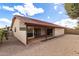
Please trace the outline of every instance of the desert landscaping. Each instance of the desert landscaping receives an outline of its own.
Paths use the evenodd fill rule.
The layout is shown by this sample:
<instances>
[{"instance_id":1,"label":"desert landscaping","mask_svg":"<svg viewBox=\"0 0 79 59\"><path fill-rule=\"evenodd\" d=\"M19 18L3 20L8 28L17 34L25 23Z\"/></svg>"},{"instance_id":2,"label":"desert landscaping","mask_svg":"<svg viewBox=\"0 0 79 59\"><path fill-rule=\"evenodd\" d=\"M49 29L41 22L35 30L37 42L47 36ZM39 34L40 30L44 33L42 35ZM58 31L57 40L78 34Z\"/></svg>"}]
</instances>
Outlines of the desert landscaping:
<instances>
[{"instance_id":1,"label":"desert landscaping","mask_svg":"<svg viewBox=\"0 0 79 59\"><path fill-rule=\"evenodd\" d=\"M65 34L67 35L61 36L63 37L56 38L49 40L41 42L35 42L31 44L30 42L30 44L25 46L18 41L17 39L10 37L8 38L11 38L7 41L6 39L3 43L3 44L0 45L0 55L9 55L13 56L20 55L24 56L28 55L33 56L62 56L60 55L65 56L79 55L79 45L78 47L79 43L79 35Z\"/></svg>"},{"instance_id":2,"label":"desert landscaping","mask_svg":"<svg viewBox=\"0 0 79 59\"><path fill-rule=\"evenodd\" d=\"M1 4L1 8L0 12L1 10L0 29L0 56L79 56L79 3L71 3L55 4L47 4L49 3L41 4L43 3L36 5L38 4L28 4L22 3L24 4ZM5 11L6 13L4 16ZM21 9L18 8L22 7L21 8ZM58 8L57 6L58 4ZM50 7L52 8L49 8ZM12 13L9 13L10 12Z\"/></svg>"}]
</instances>

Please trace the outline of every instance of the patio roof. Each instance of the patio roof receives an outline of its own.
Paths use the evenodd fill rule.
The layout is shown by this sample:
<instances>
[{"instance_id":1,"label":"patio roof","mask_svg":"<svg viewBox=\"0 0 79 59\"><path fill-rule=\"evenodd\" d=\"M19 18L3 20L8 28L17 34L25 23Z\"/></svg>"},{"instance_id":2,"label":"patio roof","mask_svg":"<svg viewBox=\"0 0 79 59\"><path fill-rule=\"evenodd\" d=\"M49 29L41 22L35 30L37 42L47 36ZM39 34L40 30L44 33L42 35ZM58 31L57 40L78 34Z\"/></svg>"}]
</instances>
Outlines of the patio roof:
<instances>
[{"instance_id":1,"label":"patio roof","mask_svg":"<svg viewBox=\"0 0 79 59\"><path fill-rule=\"evenodd\" d=\"M34 26L40 26L49 27L62 28L66 28L52 23L47 23L49 22L42 21L35 19L27 17L16 15L15 15L12 20L12 24L11 27L12 27L14 23L16 18L22 21L24 24Z\"/></svg>"}]
</instances>

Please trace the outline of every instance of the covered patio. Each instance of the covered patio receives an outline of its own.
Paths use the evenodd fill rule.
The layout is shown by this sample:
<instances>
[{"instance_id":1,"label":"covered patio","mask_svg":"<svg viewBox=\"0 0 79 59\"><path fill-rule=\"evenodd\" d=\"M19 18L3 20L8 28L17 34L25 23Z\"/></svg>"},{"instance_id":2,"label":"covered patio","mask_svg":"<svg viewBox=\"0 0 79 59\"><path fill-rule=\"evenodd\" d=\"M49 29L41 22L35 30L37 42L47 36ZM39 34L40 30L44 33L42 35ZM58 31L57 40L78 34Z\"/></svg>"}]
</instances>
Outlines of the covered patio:
<instances>
[{"instance_id":1,"label":"covered patio","mask_svg":"<svg viewBox=\"0 0 79 59\"><path fill-rule=\"evenodd\" d=\"M27 44L31 42L27 42L29 41L32 41L37 39L37 40L41 38L44 38L39 41L42 41L47 40L53 38L54 38L54 28L52 27L45 26L32 24L26 24L26 35L27 35L26 39L27 41L26 40Z\"/></svg>"}]
</instances>

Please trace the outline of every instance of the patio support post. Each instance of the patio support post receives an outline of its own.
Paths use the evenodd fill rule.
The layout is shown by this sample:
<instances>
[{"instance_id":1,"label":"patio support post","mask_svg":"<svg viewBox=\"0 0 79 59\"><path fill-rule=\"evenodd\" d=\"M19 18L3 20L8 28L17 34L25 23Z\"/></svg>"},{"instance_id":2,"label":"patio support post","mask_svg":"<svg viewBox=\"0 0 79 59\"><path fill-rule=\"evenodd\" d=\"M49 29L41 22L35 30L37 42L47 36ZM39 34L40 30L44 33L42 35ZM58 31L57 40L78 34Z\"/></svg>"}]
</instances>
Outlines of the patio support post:
<instances>
[{"instance_id":1,"label":"patio support post","mask_svg":"<svg viewBox=\"0 0 79 59\"><path fill-rule=\"evenodd\" d=\"M34 31L34 26L33 29L33 38L35 38Z\"/></svg>"},{"instance_id":2,"label":"patio support post","mask_svg":"<svg viewBox=\"0 0 79 59\"><path fill-rule=\"evenodd\" d=\"M44 40L47 40L47 28L45 28L46 36L45 34L46 39Z\"/></svg>"},{"instance_id":3,"label":"patio support post","mask_svg":"<svg viewBox=\"0 0 79 59\"><path fill-rule=\"evenodd\" d=\"M55 37L55 28L53 28L53 37Z\"/></svg>"},{"instance_id":4,"label":"patio support post","mask_svg":"<svg viewBox=\"0 0 79 59\"><path fill-rule=\"evenodd\" d=\"M26 24L26 44L28 44L28 37L27 33L28 29L28 26Z\"/></svg>"}]
</instances>

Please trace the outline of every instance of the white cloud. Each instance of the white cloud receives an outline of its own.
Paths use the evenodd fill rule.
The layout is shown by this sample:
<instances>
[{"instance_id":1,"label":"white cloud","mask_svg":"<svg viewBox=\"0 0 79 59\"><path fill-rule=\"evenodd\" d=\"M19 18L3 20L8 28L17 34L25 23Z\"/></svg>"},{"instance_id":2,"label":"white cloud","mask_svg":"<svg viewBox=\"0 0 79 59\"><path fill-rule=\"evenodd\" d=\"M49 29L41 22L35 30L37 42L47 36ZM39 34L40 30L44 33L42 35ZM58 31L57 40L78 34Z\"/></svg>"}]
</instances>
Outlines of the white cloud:
<instances>
[{"instance_id":1,"label":"white cloud","mask_svg":"<svg viewBox=\"0 0 79 59\"><path fill-rule=\"evenodd\" d=\"M1 18L0 21L0 28L7 26L5 25L10 26L11 25L11 21L9 19L5 18Z\"/></svg>"},{"instance_id":2,"label":"white cloud","mask_svg":"<svg viewBox=\"0 0 79 59\"><path fill-rule=\"evenodd\" d=\"M45 11L41 8L38 8L33 5L32 3L28 4L27 3L23 6L19 5L18 6L14 6L14 10L15 9L22 14L26 15L27 14L30 16L32 16L36 14L43 13Z\"/></svg>"},{"instance_id":3,"label":"white cloud","mask_svg":"<svg viewBox=\"0 0 79 59\"><path fill-rule=\"evenodd\" d=\"M64 3L53 3L54 5L54 9L57 13L58 11L58 14L61 14L65 12L63 5L62 4Z\"/></svg>"},{"instance_id":4,"label":"white cloud","mask_svg":"<svg viewBox=\"0 0 79 59\"><path fill-rule=\"evenodd\" d=\"M17 12L16 12L12 14L15 15L19 15L23 16L23 15Z\"/></svg>"},{"instance_id":5,"label":"white cloud","mask_svg":"<svg viewBox=\"0 0 79 59\"><path fill-rule=\"evenodd\" d=\"M1 18L3 19L0 19L0 23L1 22L11 23L11 21L5 18Z\"/></svg>"},{"instance_id":6,"label":"white cloud","mask_svg":"<svg viewBox=\"0 0 79 59\"><path fill-rule=\"evenodd\" d=\"M55 22L55 24L56 24L67 27L72 28L73 28L77 25L77 21L79 20L73 19L75 20L68 18L67 19L63 19L59 21Z\"/></svg>"},{"instance_id":7,"label":"white cloud","mask_svg":"<svg viewBox=\"0 0 79 59\"><path fill-rule=\"evenodd\" d=\"M61 3L57 2L59 3L52 3L56 5L61 5L65 3Z\"/></svg>"},{"instance_id":8,"label":"white cloud","mask_svg":"<svg viewBox=\"0 0 79 59\"><path fill-rule=\"evenodd\" d=\"M56 11L57 9L57 8L63 3L52 3L55 5L54 8Z\"/></svg>"},{"instance_id":9,"label":"white cloud","mask_svg":"<svg viewBox=\"0 0 79 59\"><path fill-rule=\"evenodd\" d=\"M14 6L14 10L15 9L19 12L25 15L26 15L26 11L23 6L19 6L21 5L17 6Z\"/></svg>"},{"instance_id":10,"label":"white cloud","mask_svg":"<svg viewBox=\"0 0 79 59\"><path fill-rule=\"evenodd\" d=\"M56 5L55 5L54 8L56 11L58 6Z\"/></svg>"},{"instance_id":11,"label":"white cloud","mask_svg":"<svg viewBox=\"0 0 79 59\"><path fill-rule=\"evenodd\" d=\"M0 28L3 28L7 26L5 24L5 26L2 24L0 24Z\"/></svg>"},{"instance_id":12,"label":"white cloud","mask_svg":"<svg viewBox=\"0 0 79 59\"><path fill-rule=\"evenodd\" d=\"M32 16L36 14L43 13L44 11L44 9L42 8L38 8L33 5L33 3L29 2L31 3L24 3L24 5L19 5L12 7L6 6L2 6L2 8L9 11L13 11L17 10L18 12L16 14L16 12L12 14L15 15L13 14L22 15L26 16L26 14L30 16Z\"/></svg>"},{"instance_id":13,"label":"white cloud","mask_svg":"<svg viewBox=\"0 0 79 59\"><path fill-rule=\"evenodd\" d=\"M57 13L61 14L64 12L61 11Z\"/></svg>"},{"instance_id":14,"label":"white cloud","mask_svg":"<svg viewBox=\"0 0 79 59\"><path fill-rule=\"evenodd\" d=\"M59 5L61 3L54 3L55 5Z\"/></svg>"},{"instance_id":15,"label":"white cloud","mask_svg":"<svg viewBox=\"0 0 79 59\"><path fill-rule=\"evenodd\" d=\"M47 18L50 19L49 15Z\"/></svg>"},{"instance_id":16,"label":"white cloud","mask_svg":"<svg viewBox=\"0 0 79 59\"><path fill-rule=\"evenodd\" d=\"M6 10L13 11L14 11L14 8L7 6L3 6L2 8Z\"/></svg>"}]
</instances>

